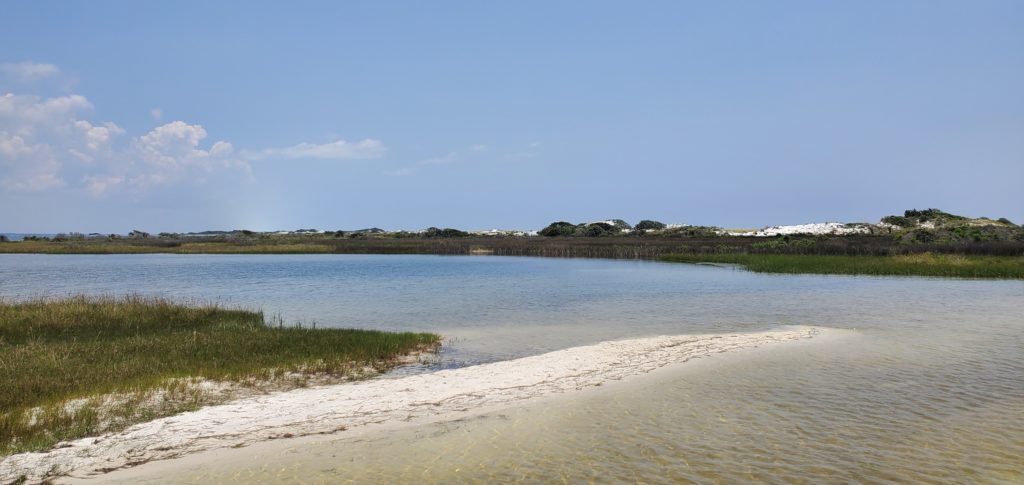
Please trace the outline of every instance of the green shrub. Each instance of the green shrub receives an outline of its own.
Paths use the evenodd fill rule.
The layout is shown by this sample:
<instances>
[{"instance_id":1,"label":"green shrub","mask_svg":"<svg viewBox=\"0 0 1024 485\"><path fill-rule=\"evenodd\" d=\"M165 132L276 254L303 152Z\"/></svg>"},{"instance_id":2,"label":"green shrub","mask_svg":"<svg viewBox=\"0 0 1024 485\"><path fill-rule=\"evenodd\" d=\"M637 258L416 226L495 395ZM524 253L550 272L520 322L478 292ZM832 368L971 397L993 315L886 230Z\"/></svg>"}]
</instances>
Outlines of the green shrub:
<instances>
[{"instance_id":1,"label":"green shrub","mask_svg":"<svg viewBox=\"0 0 1024 485\"><path fill-rule=\"evenodd\" d=\"M641 220L633 229L640 230L660 230L664 229L668 226L662 222L651 220Z\"/></svg>"}]
</instances>

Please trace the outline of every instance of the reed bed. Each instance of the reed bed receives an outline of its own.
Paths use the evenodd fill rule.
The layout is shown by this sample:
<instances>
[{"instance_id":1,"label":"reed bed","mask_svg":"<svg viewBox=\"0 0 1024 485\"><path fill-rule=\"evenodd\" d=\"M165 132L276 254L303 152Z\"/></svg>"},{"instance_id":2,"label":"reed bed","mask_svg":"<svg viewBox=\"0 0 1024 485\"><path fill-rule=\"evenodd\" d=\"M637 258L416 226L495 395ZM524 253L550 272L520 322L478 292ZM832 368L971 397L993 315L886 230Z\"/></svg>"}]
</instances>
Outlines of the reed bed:
<instances>
[{"instance_id":1,"label":"reed bed","mask_svg":"<svg viewBox=\"0 0 1024 485\"><path fill-rule=\"evenodd\" d=\"M998 256L920 253L916 254L900 254L889 256L842 256L775 254L695 254L673 255L662 257L662 261L688 263L724 263L741 265L750 271L766 273L792 273L862 275L897 276L921 276L971 278L1024 279L1024 256Z\"/></svg>"},{"instance_id":2,"label":"reed bed","mask_svg":"<svg viewBox=\"0 0 1024 485\"><path fill-rule=\"evenodd\" d=\"M509 256L566 257L626 259L655 259L674 254L784 254L848 256L882 256L929 253L1006 256L1024 256L1024 241L974 241L919 243L904 243L886 235L860 235L831 237L813 236L792 236L785 239L731 236L703 237L620 236L608 237L477 237L439 238L389 237L337 238L324 235L302 236L269 236L197 238L89 239L62 241L25 241L0 243L0 253L87 254L129 254L152 253L193 254L415 254L459 255L486 254Z\"/></svg>"},{"instance_id":3,"label":"reed bed","mask_svg":"<svg viewBox=\"0 0 1024 485\"><path fill-rule=\"evenodd\" d=\"M273 382L289 387L304 384L304 376L359 377L392 368L405 354L436 349L441 339L435 334L268 325L262 313L205 304L183 304L159 298L132 296L120 298L73 298L0 303L0 455L48 448L57 442L121 428L137 422L190 409L212 402L202 387L227 383L228 387L248 386L254 388Z\"/></svg>"}]
</instances>

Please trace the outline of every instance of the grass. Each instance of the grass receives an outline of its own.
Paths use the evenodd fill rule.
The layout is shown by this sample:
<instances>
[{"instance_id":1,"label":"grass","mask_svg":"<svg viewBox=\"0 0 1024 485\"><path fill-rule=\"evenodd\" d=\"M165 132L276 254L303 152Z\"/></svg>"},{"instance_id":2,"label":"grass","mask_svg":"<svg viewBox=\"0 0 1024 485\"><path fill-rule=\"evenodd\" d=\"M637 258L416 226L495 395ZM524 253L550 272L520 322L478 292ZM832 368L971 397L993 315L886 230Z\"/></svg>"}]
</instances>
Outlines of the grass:
<instances>
[{"instance_id":1,"label":"grass","mask_svg":"<svg viewBox=\"0 0 1024 485\"><path fill-rule=\"evenodd\" d=\"M883 256L849 256L770 254L693 254L664 256L661 260L670 262L693 263L719 263L740 264L750 271L766 273L792 273L861 275L920 276L975 278L1024 279L1024 256L989 256L922 253L918 254Z\"/></svg>"},{"instance_id":2,"label":"grass","mask_svg":"<svg viewBox=\"0 0 1024 485\"><path fill-rule=\"evenodd\" d=\"M90 238L55 241L24 241L0 243L0 253L81 254L140 254L145 253L200 254L415 254L462 255L483 253L504 256L568 257L626 259L657 259L668 255L687 254L744 254L857 255L886 256L896 254L927 253L1008 256L1024 256L1024 240L1004 241L942 241L906 243L891 235L857 235L834 237L795 236L783 238L761 238L734 236L658 236L572 237L495 237L477 236L450 238L428 238L371 236L354 238L316 234L312 235L235 235L204 238L180 237L124 238L116 239Z\"/></svg>"},{"instance_id":3,"label":"grass","mask_svg":"<svg viewBox=\"0 0 1024 485\"><path fill-rule=\"evenodd\" d=\"M122 298L76 298L0 303L0 455L48 448L58 442L122 428L134 423L199 407L215 398L201 392L203 381L227 382L233 388L288 381L287 386L301 385L307 376L356 377L394 367L402 356L421 350L435 350L441 337L425 333L399 333L345 329L320 329L267 325L262 313L207 305L185 305L161 299L130 296Z\"/></svg>"}]
</instances>

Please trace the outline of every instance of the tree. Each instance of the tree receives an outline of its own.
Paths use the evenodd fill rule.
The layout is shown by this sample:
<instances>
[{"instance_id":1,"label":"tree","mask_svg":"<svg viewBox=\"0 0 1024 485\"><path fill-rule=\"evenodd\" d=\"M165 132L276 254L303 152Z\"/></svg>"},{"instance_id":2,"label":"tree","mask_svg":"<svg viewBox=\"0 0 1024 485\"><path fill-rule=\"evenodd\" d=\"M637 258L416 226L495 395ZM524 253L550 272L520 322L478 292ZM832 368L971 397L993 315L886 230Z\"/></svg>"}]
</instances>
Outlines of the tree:
<instances>
[{"instance_id":1,"label":"tree","mask_svg":"<svg viewBox=\"0 0 1024 485\"><path fill-rule=\"evenodd\" d=\"M538 232L539 235L548 237L571 236L575 232L577 225L563 221L558 221L551 224Z\"/></svg>"},{"instance_id":2,"label":"tree","mask_svg":"<svg viewBox=\"0 0 1024 485\"><path fill-rule=\"evenodd\" d=\"M642 220L635 225L635 229L640 230L660 230L664 229L668 226L662 222L651 220Z\"/></svg>"}]
</instances>

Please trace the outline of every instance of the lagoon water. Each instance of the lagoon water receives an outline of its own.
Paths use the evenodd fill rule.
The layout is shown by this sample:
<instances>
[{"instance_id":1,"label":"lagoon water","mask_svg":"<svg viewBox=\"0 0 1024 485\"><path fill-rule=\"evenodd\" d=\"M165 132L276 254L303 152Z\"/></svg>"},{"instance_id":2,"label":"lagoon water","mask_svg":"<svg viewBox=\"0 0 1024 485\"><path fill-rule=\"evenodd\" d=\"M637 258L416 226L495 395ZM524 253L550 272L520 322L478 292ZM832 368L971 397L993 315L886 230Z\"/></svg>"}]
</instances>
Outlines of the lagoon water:
<instances>
[{"instance_id":1,"label":"lagoon water","mask_svg":"<svg viewBox=\"0 0 1024 485\"><path fill-rule=\"evenodd\" d=\"M406 373L515 358L610 339L651 335L751 331L796 324L844 329L842 338L761 349L735 357L716 358L572 398L526 404L471 419L298 443L283 453L190 466L171 475L133 476L132 481L396 481L508 480L541 481L837 481L1024 482L1024 282L938 279L756 274L733 268L626 261L484 257L309 255L294 256L164 255L83 256L0 255L0 297L17 299L37 296L142 293L260 308L287 321L328 326L437 331L449 338L438 363Z\"/></svg>"}]
</instances>

